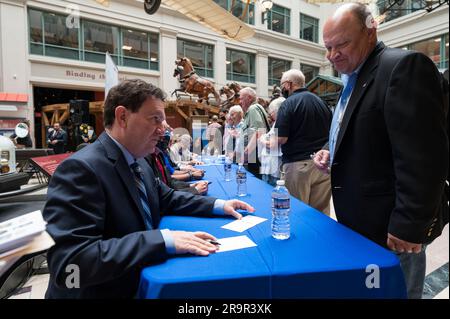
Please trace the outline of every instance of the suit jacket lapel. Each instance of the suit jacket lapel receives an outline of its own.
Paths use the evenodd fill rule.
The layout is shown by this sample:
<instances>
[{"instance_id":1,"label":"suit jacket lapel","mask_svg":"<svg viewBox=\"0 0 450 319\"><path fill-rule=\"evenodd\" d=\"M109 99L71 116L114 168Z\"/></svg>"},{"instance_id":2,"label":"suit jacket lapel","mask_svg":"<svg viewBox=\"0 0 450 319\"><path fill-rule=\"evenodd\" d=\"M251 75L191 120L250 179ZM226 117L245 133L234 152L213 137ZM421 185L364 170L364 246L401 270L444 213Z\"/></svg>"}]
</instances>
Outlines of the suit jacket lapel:
<instances>
[{"instance_id":1,"label":"suit jacket lapel","mask_svg":"<svg viewBox=\"0 0 450 319\"><path fill-rule=\"evenodd\" d=\"M344 136L349 123L352 116L357 107L361 104L359 103L362 98L367 90L371 85L374 79L374 71L378 66L379 58L381 53L385 47L383 43L379 43L376 47L372 53L364 64L358 76L357 80L346 109L341 125L336 143L335 150L336 155L339 147Z\"/></svg>"},{"instance_id":2,"label":"suit jacket lapel","mask_svg":"<svg viewBox=\"0 0 450 319\"><path fill-rule=\"evenodd\" d=\"M134 178L133 174L124 157L122 152L112 139L106 133L102 133L98 139L104 146L107 153L108 158L114 162L114 167L125 185L127 190L129 194L133 200L140 213L140 218L145 226L145 221L143 216L145 216L145 212L143 210L138 193L138 190Z\"/></svg>"}]
</instances>

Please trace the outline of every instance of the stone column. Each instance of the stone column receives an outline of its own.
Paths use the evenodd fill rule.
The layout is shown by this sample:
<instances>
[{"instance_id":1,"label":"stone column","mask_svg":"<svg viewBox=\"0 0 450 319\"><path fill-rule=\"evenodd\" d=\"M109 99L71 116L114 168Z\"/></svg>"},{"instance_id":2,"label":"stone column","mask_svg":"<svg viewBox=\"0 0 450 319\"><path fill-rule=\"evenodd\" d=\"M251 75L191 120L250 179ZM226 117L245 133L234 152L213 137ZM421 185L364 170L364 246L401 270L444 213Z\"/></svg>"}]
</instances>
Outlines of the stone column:
<instances>
[{"instance_id":1,"label":"stone column","mask_svg":"<svg viewBox=\"0 0 450 319\"><path fill-rule=\"evenodd\" d=\"M258 50L256 57L256 89L258 97L267 98L268 96L268 57L269 53L266 51Z\"/></svg>"},{"instance_id":2,"label":"stone column","mask_svg":"<svg viewBox=\"0 0 450 319\"><path fill-rule=\"evenodd\" d=\"M160 87L165 91L169 99L172 92L179 87L177 79L173 77L173 72L175 68L175 62L177 58L177 31L172 29L161 27L160 30L161 37L160 50Z\"/></svg>"}]
</instances>

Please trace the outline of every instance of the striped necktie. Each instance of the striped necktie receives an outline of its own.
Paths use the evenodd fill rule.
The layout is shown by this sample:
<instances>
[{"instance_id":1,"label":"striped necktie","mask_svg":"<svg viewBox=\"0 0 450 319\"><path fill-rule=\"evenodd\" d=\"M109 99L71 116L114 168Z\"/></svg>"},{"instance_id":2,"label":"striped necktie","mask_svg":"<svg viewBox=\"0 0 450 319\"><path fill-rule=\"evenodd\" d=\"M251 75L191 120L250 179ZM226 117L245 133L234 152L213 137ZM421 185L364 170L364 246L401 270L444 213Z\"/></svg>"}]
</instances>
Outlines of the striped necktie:
<instances>
[{"instance_id":1,"label":"striped necktie","mask_svg":"<svg viewBox=\"0 0 450 319\"><path fill-rule=\"evenodd\" d=\"M134 174L134 179L138 190L139 196L142 206L143 209L145 213L144 219L146 226L147 229L153 229L151 213L147 194L143 180L143 173L142 169L138 163L134 161L130 166Z\"/></svg>"}]
</instances>

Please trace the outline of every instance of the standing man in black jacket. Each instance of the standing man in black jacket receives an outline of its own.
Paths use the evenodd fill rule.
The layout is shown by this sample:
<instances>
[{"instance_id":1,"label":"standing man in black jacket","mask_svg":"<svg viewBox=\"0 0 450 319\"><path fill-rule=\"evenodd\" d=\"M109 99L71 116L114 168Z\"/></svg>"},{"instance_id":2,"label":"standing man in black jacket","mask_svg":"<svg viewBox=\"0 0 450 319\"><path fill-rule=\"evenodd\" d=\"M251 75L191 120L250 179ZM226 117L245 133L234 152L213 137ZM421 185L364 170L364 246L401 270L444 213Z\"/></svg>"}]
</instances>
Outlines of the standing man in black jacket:
<instances>
[{"instance_id":1,"label":"standing man in black jacket","mask_svg":"<svg viewBox=\"0 0 450 319\"><path fill-rule=\"evenodd\" d=\"M315 163L322 171L331 171L332 192L337 219L342 223L381 245L398 253L407 284L409 298L421 298L425 273L425 246L439 236L448 220L448 204L443 195L448 169L448 138L446 134L442 94L438 70L429 58L418 52L387 48L383 43L377 41L376 23L366 5L352 3L341 6L327 21L324 26L323 36L328 58L336 70L342 74L344 88L336 108L330 131L329 150L321 150L315 157Z\"/></svg>"}]
</instances>

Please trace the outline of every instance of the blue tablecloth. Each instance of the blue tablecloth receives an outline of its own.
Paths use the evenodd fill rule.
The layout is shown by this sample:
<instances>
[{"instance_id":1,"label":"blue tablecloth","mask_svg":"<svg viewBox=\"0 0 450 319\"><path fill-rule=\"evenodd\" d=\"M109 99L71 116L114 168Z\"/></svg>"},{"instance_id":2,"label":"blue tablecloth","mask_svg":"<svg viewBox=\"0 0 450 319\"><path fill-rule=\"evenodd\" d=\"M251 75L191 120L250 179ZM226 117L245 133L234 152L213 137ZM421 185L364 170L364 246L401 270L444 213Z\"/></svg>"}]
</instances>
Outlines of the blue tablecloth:
<instances>
[{"instance_id":1,"label":"blue tablecloth","mask_svg":"<svg viewBox=\"0 0 450 319\"><path fill-rule=\"evenodd\" d=\"M213 254L207 257L189 256L176 256L163 263L145 268L142 272L138 296L142 298L406 298L406 288L398 259L394 254L338 223L295 198L291 198L291 238L280 242L271 237L271 195L272 187L248 173L247 184L248 196L241 198L256 208L255 216L266 217L266 221L242 233L220 228L233 220L225 217L210 218L167 216L162 219L160 227L175 230L196 231L200 230L209 232L218 238L246 235L257 244L257 247ZM205 179L213 182L209 186L209 195L224 199L236 198L236 181L224 182L222 166L211 165L203 167L206 171ZM375 277L372 264L379 268L379 286ZM366 287L366 281L372 284L373 288Z\"/></svg>"}]
</instances>

